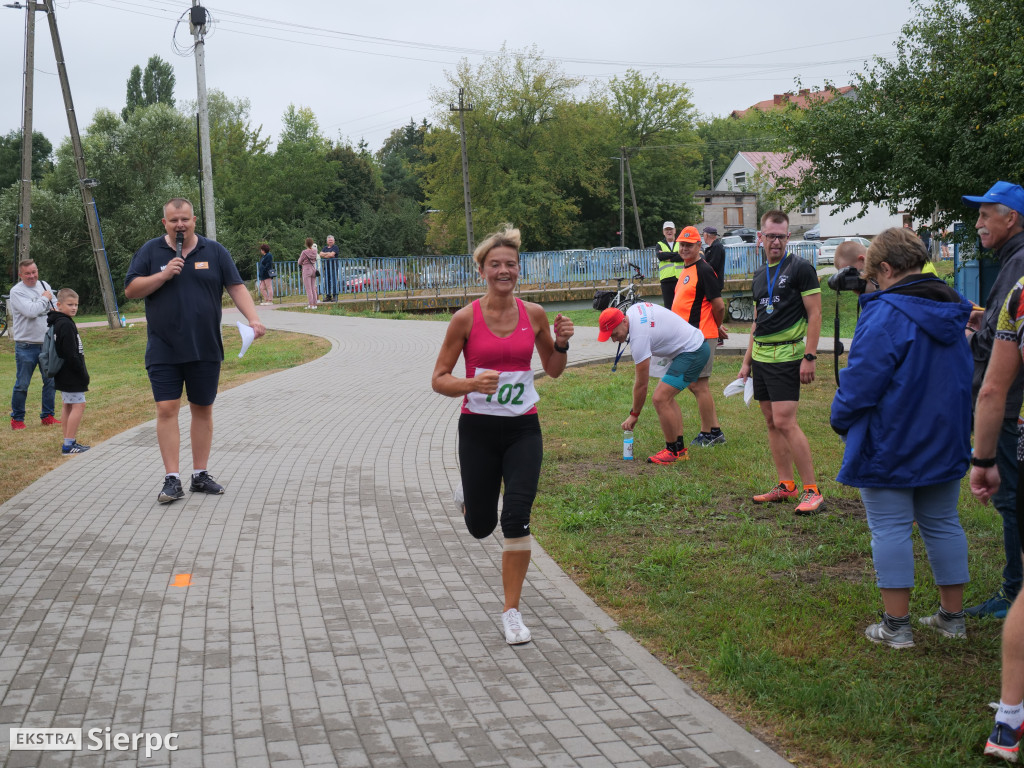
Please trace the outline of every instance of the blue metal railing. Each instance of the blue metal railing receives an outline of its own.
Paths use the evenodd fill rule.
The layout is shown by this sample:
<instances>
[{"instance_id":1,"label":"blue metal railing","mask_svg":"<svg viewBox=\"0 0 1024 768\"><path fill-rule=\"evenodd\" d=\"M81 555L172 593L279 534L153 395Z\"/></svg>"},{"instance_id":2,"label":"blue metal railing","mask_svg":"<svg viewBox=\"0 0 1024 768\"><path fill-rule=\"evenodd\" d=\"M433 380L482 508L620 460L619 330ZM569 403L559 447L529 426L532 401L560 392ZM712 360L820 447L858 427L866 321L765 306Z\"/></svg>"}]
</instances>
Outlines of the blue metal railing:
<instances>
[{"instance_id":1,"label":"blue metal railing","mask_svg":"<svg viewBox=\"0 0 1024 768\"><path fill-rule=\"evenodd\" d=\"M320 295L359 295L401 292L407 295L477 292L484 287L475 263L469 254L446 256L419 256L399 258L352 258L320 259L320 277L316 279ZM524 252L520 255L520 285L551 288L612 282L617 278L631 275L633 271L628 265L634 263L649 280L657 281L658 265L655 249L595 249L583 250ZM765 262L760 248L754 244L726 245L725 279L748 277ZM300 268L295 261L275 261L274 295L283 297L304 294ZM790 252L805 258L817 267L817 248L813 245L790 246Z\"/></svg>"}]
</instances>

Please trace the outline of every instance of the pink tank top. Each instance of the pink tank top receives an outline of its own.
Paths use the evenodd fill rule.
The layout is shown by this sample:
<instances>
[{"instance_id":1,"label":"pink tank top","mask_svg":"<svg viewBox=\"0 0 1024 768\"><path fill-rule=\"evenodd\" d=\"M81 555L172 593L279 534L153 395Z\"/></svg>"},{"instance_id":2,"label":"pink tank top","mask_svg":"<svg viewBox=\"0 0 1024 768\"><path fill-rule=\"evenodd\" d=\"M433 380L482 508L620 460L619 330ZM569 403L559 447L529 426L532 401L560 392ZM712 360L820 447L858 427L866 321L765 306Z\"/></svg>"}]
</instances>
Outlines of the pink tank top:
<instances>
[{"instance_id":1,"label":"pink tank top","mask_svg":"<svg viewBox=\"0 0 1024 768\"><path fill-rule=\"evenodd\" d=\"M530 371L535 342L535 336L530 319L524 304L520 299L515 298L520 318L515 330L507 337L497 337L486 325L478 299L473 302L473 323L464 350L467 378L475 377L477 370L495 370L501 372ZM466 406L466 397L462 404L462 413L473 413ZM537 412L535 405L527 413L532 414Z\"/></svg>"}]
</instances>

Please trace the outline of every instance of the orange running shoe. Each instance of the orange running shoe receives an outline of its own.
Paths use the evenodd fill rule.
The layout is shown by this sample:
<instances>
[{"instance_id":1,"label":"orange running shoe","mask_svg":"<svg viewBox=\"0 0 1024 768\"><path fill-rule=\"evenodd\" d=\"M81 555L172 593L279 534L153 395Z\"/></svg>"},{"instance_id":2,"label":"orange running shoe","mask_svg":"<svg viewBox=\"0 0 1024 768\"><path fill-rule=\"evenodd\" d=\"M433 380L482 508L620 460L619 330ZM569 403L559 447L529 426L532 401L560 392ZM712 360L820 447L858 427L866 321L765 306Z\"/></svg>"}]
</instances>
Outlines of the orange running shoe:
<instances>
[{"instance_id":1,"label":"orange running shoe","mask_svg":"<svg viewBox=\"0 0 1024 768\"><path fill-rule=\"evenodd\" d=\"M663 449L653 456L650 456L647 460L648 463L662 464L663 465L688 460L689 456L685 446L679 453L667 449Z\"/></svg>"},{"instance_id":2,"label":"orange running shoe","mask_svg":"<svg viewBox=\"0 0 1024 768\"><path fill-rule=\"evenodd\" d=\"M795 487L790 491L783 482L781 482L766 493L752 496L753 501L758 503L775 502L783 502L792 499L797 499L800 495L799 491Z\"/></svg>"},{"instance_id":3,"label":"orange running shoe","mask_svg":"<svg viewBox=\"0 0 1024 768\"><path fill-rule=\"evenodd\" d=\"M818 492L808 489L804 490L799 503L794 510L797 515L809 515L819 511L824 503L823 496Z\"/></svg>"}]
</instances>

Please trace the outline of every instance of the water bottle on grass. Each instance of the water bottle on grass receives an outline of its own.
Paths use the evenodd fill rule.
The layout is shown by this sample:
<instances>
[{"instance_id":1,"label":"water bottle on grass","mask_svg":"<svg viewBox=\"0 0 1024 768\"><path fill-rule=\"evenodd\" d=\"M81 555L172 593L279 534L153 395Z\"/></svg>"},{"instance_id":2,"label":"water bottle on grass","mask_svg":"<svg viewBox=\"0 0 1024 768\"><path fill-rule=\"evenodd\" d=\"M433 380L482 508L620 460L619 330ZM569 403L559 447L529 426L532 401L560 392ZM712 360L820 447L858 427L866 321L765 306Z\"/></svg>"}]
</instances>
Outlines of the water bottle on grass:
<instances>
[{"instance_id":1,"label":"water bottle on grass","mask_svg":"<svg viewBox=\"0 0 1024 768\"><path fill-rule=\"evenodd\" d=\"M630 430L625 430L623 436L623 460L633 460L633 432Z\"/></svg>"}]
</instances>

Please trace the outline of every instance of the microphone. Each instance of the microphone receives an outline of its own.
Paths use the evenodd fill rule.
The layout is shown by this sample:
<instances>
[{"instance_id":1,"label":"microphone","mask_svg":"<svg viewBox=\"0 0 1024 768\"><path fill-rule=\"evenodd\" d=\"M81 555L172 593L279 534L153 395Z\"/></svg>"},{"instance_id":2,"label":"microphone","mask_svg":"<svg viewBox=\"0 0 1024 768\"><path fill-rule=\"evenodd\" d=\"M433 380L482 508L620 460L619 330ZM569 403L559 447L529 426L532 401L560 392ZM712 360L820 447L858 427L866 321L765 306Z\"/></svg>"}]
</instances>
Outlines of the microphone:
<instances>
[{"instance_id":1,"label":"microphone","mask_svg":"<svg viewBox=\"0 0 1024 768\"><path fill-rule=\"evenodd\" d=\"M176 257L181 258L184 236L183 232L178 231L176 235Z\"/></svg>"}]
</instances>

